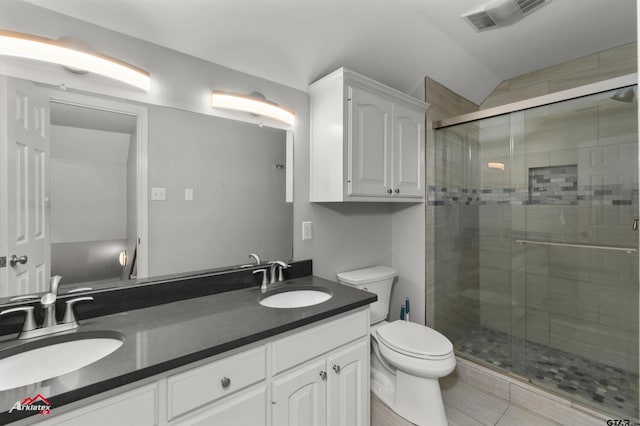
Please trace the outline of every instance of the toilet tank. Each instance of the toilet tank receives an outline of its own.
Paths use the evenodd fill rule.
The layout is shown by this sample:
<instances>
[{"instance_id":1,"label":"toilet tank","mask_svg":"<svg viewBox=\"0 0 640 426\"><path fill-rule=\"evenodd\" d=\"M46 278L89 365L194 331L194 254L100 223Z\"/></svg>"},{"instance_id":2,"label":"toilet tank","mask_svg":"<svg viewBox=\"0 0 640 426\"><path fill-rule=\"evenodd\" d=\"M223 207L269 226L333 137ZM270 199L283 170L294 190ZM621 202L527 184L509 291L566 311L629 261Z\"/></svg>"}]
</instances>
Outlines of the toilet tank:
<instances>
[{"instance_id":1,"label":"toilet tank","mask_svg":"<svg viewBox=\"0 0 640 426\"><path fill-rule=\"evenodd\" d=\"M342 284L362 289L374 293L378 296L378 300L370 305L371 323L372 324L385 320L389 312L390 294L394 278L398 275L398 271L389 267L381 266L377 266L357 270L339 273L337 275L338 280Z\"/></svg>"}]
</instances>

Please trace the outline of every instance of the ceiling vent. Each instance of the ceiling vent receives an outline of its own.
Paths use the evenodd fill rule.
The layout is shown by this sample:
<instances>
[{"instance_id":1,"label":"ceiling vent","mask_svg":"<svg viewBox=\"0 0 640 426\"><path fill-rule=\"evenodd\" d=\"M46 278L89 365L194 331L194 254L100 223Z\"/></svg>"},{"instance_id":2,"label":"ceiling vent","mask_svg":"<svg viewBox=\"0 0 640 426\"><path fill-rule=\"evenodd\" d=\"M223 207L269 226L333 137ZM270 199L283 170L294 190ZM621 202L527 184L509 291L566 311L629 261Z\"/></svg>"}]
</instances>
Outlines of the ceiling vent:
<instances>
[{"instance_id":1,"label":"ceiling vent","mask_svg":"<svg viewBox=\"0 0 640 426\"><path fill-rule=\"evenodd\" d=\"M545 5L552 0L499 0L486 5L481 9L461 16L473 27L475 31L479 32L511 25Z\"/></svg>"}]
</instances>

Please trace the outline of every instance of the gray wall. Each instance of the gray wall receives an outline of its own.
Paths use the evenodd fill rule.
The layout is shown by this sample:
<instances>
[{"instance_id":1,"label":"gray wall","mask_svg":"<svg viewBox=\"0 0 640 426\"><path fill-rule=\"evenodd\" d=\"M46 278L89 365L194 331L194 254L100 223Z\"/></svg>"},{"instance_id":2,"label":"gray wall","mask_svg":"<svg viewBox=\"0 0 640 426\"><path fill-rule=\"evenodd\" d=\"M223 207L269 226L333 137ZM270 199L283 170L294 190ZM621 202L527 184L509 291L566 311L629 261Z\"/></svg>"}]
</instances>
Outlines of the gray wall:
<instances>
[{"instance_id":1,"label":"gray wall","mask_svg":"<svg viewBox=\"0 0 640 426\"><path fill-rule=\"evenodd\" d=\"M285 151L285 131L162 107L151 107L149 111L149 187L166 187L166 201L149 201L149 271L151 276L231 265L236 265L249 262L248 253L258 252L264 260L291 259L292 205L285 202L285 170L275 168L275 164L286 164ZM194 189L193 201L185 200L185 188Z\"/></svg>"},{"instance_id":2,"label":"gray wall","mask_svg":"<svg viewBox=\"0 0 640 426\"><path fill-rule=\"evenodd\" d=\"M127 231L126 163L129 150L130 135L110 132L58 126L51 126L52 147L51 152L51 243L125 239Z\"/></svg>"}]
</instances>

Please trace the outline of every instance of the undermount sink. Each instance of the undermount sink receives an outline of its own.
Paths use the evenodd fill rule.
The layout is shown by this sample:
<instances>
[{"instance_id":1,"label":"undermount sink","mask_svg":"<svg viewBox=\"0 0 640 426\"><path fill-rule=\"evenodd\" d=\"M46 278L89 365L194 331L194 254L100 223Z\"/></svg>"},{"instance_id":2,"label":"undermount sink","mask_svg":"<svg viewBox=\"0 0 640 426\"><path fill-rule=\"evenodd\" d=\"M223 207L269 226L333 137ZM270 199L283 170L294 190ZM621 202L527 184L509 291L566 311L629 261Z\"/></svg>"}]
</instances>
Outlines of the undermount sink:
<instances>
[{"instance_id":1,"label":"undermount sink","mask_svg":"<svg viewBox=\"0 0 640 426\"><path fill-rule=\"evenodd\" d=\"M325 291L312 289L292 289L271 295L259 301L260 304L267 307L276 308L297 308L315 305L329 300L332 296L332 294Z\"/></svg>"},{"instance_id":2,"label":"undermount sink","mask_svg":"<svg viewBox=\"0 0 640 426\"><path fill-rule=\"evenodd\" d=\"M124 336L118 332L108 331L98 332L80 332L54 336L32 341L0 351L0 391L35 383L71 372L102 359L116 350L123 344Z\"/></svg>"}]
</instances>

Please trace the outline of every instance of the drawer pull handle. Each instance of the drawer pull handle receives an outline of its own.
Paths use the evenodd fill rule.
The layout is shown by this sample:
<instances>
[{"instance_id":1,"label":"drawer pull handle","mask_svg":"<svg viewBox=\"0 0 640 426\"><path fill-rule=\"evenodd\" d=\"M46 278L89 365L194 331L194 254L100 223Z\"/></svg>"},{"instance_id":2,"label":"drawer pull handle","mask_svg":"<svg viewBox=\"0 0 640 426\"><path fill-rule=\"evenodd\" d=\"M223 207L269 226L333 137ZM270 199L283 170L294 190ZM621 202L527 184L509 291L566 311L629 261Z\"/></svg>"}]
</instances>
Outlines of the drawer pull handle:
<instances>
[{"instance_id":1,"label":"drawer pull handle","mask_svg":"<svg viewBox=\"0 0 640 426\"><path fill-rule=\"evenodd\" d=\"M336 373L340 373L341 367L338 365L333 365L333 369Z\"/></svg>"},{"instance_id":2,"label":"drawer pull handle","mask_svg":"<svg viewBox=\"0 0 640 426\"><path fill-rule=\"evenodd\" d=\"M320 371L320 373L319 374L322 380L326 380L327 375L326 372L327 371Z\"/></svg>"},{"instance_id":3,"label":"drawer pull handle","mask_svg":"<svg viewBox=\"0 0 640 426\"><path fill-rule=\"evenodd\" d=\"M221 381L221 384L223 389L227 389L230 385L231 381L228 377L224 377Z\"/></svg>"}]
</instances>

